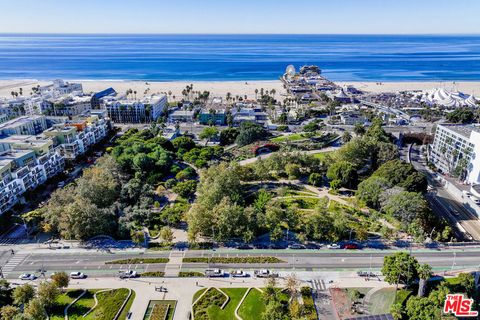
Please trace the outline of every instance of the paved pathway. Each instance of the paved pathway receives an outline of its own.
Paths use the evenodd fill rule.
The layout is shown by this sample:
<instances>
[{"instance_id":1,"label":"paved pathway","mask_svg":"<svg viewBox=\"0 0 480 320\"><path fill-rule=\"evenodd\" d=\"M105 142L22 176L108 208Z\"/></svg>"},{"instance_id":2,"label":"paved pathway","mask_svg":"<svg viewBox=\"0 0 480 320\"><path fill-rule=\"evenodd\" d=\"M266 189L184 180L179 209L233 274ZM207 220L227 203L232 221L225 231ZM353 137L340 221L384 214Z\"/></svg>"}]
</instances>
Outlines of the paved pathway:
<instances>
[{"instance_id":1,"label":"paved pathway","mask_svg":"<svg viewBox=\"0 0 480 320\"><path fill-rule=\"evenodd\" d=\"M165 269L165 277L176 277L181 269L183 257L184 257L184 251L171 251L169 257L169 262L166 264Z\"/></svg>"}]
</instances>

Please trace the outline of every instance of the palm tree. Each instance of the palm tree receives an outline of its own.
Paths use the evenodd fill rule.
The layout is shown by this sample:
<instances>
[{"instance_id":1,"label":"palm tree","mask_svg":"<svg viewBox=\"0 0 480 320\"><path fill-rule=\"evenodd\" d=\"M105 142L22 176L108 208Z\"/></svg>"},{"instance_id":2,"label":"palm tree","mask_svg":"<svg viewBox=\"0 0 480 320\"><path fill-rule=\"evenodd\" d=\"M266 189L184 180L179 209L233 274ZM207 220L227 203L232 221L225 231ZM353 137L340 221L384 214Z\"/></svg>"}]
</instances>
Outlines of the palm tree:
<instances>
[{"instance_id":1,"label":"palm tree","mask_svg":"<svg viewBox=\"0 0 480 320\"><path fill-rule=\"evenodd\" d=\"M285 278L285 286L290 294L291 298L291 299L295 299L298 292L299 284L300 284L298 279L297 279L296 275L292 273Z\"/></svg>"},{"instance_id":2,"label":"palm tree","mask_svg":"<svg viewBox=\"0 0 480 320\"><path fill-rule=\"evenodd\" d=\"M255 89L255 100L257 100L257 96L259 91L258 89Z\"/></svg>"},{"instance_id":3,"label":"palm tree","mask_svg":"<svg viewBox=\"0 0 480 320\"><path fill-rule=\"evenodd\" d=\"M133 91L135 100L138 99L136 97L137 91L135 91L137 90Z\"/></svg>"},{"instance_id":4,"label":"palm tree","mask_svg":"<svg viewBox=\"0 0 480 320\"><path fill-rule=\"evenodd\" d=\"M426 264L422 264L418 269L419 278L420 278L418 294L419 297L423 297L425 295L427 286L427 282L430 278L431 277L432 269L430 265Z\"/></svg>"}]
</instances>

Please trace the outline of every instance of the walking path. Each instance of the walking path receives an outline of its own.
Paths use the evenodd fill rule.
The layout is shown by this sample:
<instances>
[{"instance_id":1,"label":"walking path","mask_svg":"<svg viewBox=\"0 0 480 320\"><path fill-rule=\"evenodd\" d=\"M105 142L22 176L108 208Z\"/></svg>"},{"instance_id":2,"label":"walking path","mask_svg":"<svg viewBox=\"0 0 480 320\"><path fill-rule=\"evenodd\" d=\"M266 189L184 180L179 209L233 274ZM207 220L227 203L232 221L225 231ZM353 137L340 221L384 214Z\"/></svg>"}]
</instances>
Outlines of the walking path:
<instances>
[{"instance_id":1,"label":"walking path","mask_svg":"<svg viewBox=\"0 0 480 320\"><path fill-rule=\"evenodd\" d=\"M185 251L171 251L169 257L169 262L166 264L164 272L165 272L165 277L177 277L179 272L180 272L184 255L185 255Z\"/></svg>"}]
</instances>

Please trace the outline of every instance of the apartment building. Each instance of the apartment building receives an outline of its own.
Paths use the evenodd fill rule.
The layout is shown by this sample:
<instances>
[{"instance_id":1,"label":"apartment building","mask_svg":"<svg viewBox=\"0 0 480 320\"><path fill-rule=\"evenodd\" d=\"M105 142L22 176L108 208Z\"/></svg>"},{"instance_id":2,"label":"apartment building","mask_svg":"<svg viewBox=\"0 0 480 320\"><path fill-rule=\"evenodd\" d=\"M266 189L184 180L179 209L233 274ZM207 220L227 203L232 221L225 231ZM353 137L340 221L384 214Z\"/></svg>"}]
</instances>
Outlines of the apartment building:
<instances>
[{"instance_id":1,"label":"apartment building","mask_svg":"<svg viewBox=\"0 0 480 320\"><path fill-rule=\"evenodd\" d=\"M47 124L45 116L35 115L32 116L22 116L5 122L0 124L0 135L6 135L4 136L13 135L35 135L40 133L47 129Z\"/></svg>"},{"instance_id":2,"label":"apartment building","mask_svg":"<svg viewBox=\"0 0 480 320\"><path fill-rule=\"evenodd\" d=\"M43 95L48 93L54 96L68 95L73 93L78 94L82 94L83 92L82 83L72 83L63 81L63 80L58 79L54 80L52 84L44 86L38 86L37 92Z\"/></svg>"},{"instance_id":3,"label":"apartment building","mask_svg":"<svg viewBox=\"0 0 480 320\"><path fill-rule=\"evenodd\" d=\"M429 160L442 172L458 177L466 182L470 184L480 184L480 127L472 125L442 124L437 127L433 143L430 145L429 156Z\"/></svg>"},{"instance_id":4,"label":"apartment building","mask_svg":"<svg viewBox=\"0 0 480 320\"><path fill-rule=\"evenodd\" d=\"M42 184L49 178L63 171L64 167L64 159L57 150L52 149L42 155L37 155L34 150L18 150L10 148L8 142L0 140L1 149L0 156L0 215L8 210L19 201L22 195L26 192L33 189Z\"/></svg>"},{"instance_id":5,"label":"apartment building","mask_svg":"<svg viewBox=\"0 0 480 320\"><path fill-rule=\"evenodd\" d=\"M42 107L42 113L44 114L56 116L66 116L71 117L86 113L91 109L91 96L64 96L59 98L53 99L49 99L43 103L47 105Z\"/></svg>"},{"instance_id":6,"label":"apartment building","mask_svg":"<svg viewBox=\"0 0 480 320\"><path fill-rule=\"evenodd\" d=\"M122 99L124 100L109 99L104 103L110 119L115 123L148 123L157 120L162 114L164 109L168 103L166 95L153 95L139 100Z\"/></svg>"}]
</instances>

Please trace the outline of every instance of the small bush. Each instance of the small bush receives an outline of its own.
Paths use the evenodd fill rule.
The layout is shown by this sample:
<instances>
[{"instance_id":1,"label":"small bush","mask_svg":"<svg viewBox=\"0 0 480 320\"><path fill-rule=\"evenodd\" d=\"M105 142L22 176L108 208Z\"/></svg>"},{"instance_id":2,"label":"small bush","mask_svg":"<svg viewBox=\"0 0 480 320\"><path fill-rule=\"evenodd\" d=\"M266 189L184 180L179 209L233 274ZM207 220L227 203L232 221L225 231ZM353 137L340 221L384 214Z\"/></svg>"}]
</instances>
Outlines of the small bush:
<instances>
[{"instance_id":1,"label":"small bush","mask_svg":"<svg viewBox=\"0 0 480 320\"><path fill-rule=\"evenodd\" d=\"M186 263L225 263L223 264L230 263L281 263L286 262L275 257L266 257L212 257L214 258L201 257L183 258L183 262Z\"/></svg>"},{"instance_id":2,"label":"small bush","mask_svg":"<svg viewBox=\"0 0 480 320\"><path fill-rule=\"evenodd\" d=\"M164 274L166 273L159 271L153 271L149 272L145 272L140 275L142 277L164 277Z\"/></svg>"},{"instance_id":3,"label":"small bush","mask_svg":"<svg viewBox=\"0 0 480 320\"><path fill-rule=\"evenodd\" d=\"M105 264L138 264L157 263L167 263L169 262L169 258L135 258L131 259L125 259L109 261L105 262Z\"/></svg>"},{"instance_id":4,"label":"small bush","mask_svg":"<svg viewBox=\"0 0 480 320\"><path fill-rule=\"evenodd\" d=\"M204 274L200 272L196 272L192 271L188 272L182 271L184 272L179 272L179 277L202 277L206 276Z\"/></svg>"}]
</instances>

